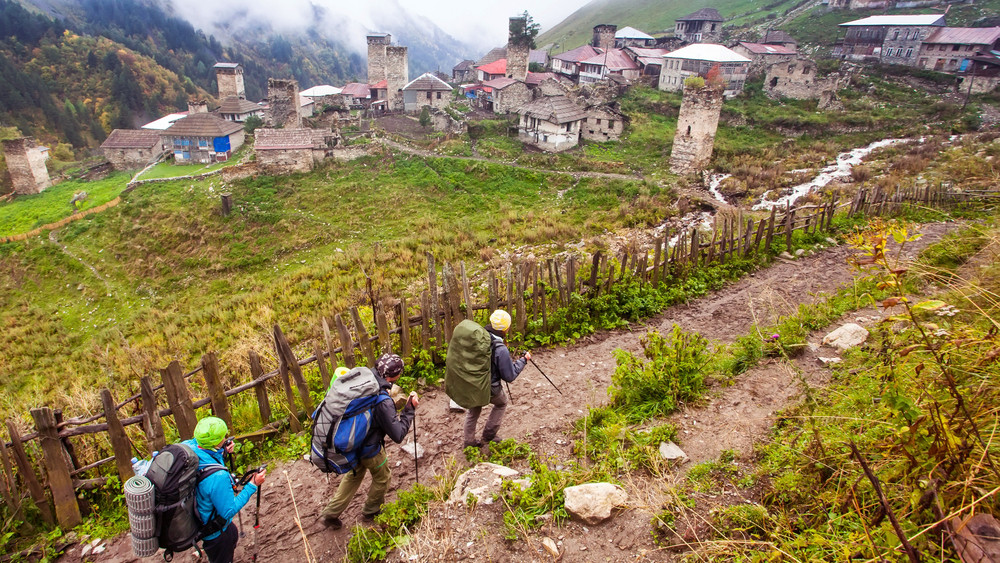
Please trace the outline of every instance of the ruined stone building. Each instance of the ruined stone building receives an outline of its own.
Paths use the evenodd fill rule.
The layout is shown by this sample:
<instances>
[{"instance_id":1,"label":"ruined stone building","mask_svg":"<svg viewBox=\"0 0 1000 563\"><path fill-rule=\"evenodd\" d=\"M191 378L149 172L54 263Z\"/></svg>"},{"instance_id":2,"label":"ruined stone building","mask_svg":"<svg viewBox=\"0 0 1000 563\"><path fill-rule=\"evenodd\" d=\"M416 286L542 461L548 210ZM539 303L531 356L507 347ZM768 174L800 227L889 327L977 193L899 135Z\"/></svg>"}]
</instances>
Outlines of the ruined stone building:
<instances>
[{"instance_id":1,"label":"ruined stone building","mask_svg":"<svg viewBox=\"0 0 1000 563\"><path fill-rule=\"evenodd\" d=\"M645 48L654 46L657 40L648 34L632 27L627 26L615 32L614 37L614 47L620 48L633 47Z\"/></svg>"},{"instance_id":2,"label":"ruined stone building","mask_svg":"<svg viewBox=\"0 0 1000 563\"><path fill-rule=\"evenodd\" d=\"M676 20L674 34L686 42L693 43L715 43L720 41L723 28L722 24L724 20L719 12L713 8L703 8Z\"/></svg>"},{"instance_id":3,"label":"ruined stone building","mask_svg":"<svg viewBox=\"0 0 1000 563\"><path fill-rule=\"evenodd\" d=\"M509 32L506 53L506 77L523 81L527 75L529 62L529 55L531 48L530 41L518 40L519 37L523 38L526 31L527 19L522 16L518 16L509 18Z\"/></svg>"},{"instance_id":4,"label":"ruined stone building","mask_svg":"<svg viewBox=\"0 0 1000 563\"><path fill-rule=\"evenodd\" d=\"M585 111L567 96L543 96L526 105L521 108L518 128L520 141L550 152L556 152L572 148L579 143L581 125L586 115Z\"/></svg>"},{"instance_id":5,"label":"ruined stone building","mask_svg":"<svg viewBox=\"0 0 1000 563\"><path fill-rule=\"evenodd\" d=\"M299 97L299 90L297 81L293 79L279 79L269 78L267 98L268 109L265 115L265 123L271 127L280 127L297 128L301 127L301 103Z\"/></svg>"},{"instance_id":6,"label":"ruined stone building","mask_svg":"<svg viewBox=\"0 0 1000 563\"><path fill-rule=\"evenodd\" d=\"M11 178L14 192L23 195L36 194L41 192L52 184L45 164L48 157L48 148L40 146L31 138L24 137L1 141L8 172Z\"/></svg>"},{"instance_id":7,"label":"ruined stone building","mask_svg":"<svg viewBox=\"0 0 1000 563\"><path fill-rule=\"evenodd\" d=\"M328 156L328 152L338 145L338 140L334 132L307 128L290 128L282 129L260 128L255 133L254 151L258 162L261 166L278 168L284 171L308 171Z\"/></svg>"},{"instance_id":8,"label":"ruined stone building","mask_svg":"<svg viewBox=\"0 0 1000 563\"><path fill-rule=\"evenodd\" d=\"M675 174L686 174L699 171L707 167L713 151L715 138L724 97L721 89L705 86L701 87L685 86L670 158L670 167Z\"/></svg>"},{"instance_id":9,"label":"ruined stone building","mask_svg":"<svg viewBox=\"0 0 1000 563\"><path fill-rule=\"evenodd\" d=\"M483 83L478 98L482 108L500 114L515 113L522 107L533 100L533 95L527 84L507 77L502 77Z\"/></svg>"},{"instance_id":10,"label":"ruined stone building","mask_svg":"<svg viewBox=\"0 0 1000 563\"><path fill-rule=\"evenodd\" d=\"M768 67L776 63L794 60L797 56L797 51L795 47L787 47L783 45L775 45L762 43L740 42L732 47L732 51L750 59L749 74L753 76L758 76L764 72Z\"/></svg>"},{"instance_id":11,"label":"ruined stone building","mask_svg":"<svg viewBox=\"0 0 1000 563\"><path fill-rule=\"evenodd\" d=\"M705 77L714 69L718 70L720 78L725 81L725 97L737 96L742 91L749 72L750 59L739 54L721 45L715 44L701 43L690 45L669 53L664 58L664 66L659 76L658 89L666 91L681 91L684 87L684 79L693 76Z\"/></svg>"},{"instance_id":12,"label":"ruined stone building","mask_svg":"<svg viewBox=\"0 0 1000 563\"><path fill-rule=\"evenodd\" d=\"M611 24L600 24L593 27L593 35L591 43L591 46L598 49L605 50L615 46L615 36L617 29L617 25Z\"/></svg>"},{"instance_id":13,"label":"ruined stone building","mask_svg":"<svg viewBox=\"0 0 1000 563\"><path fill-rule=\"evenodd\" d=\"M404 105L404 111L411 112L419 112L425 105L434 108L444 108L450 103L452 90L451 86L431 73L425 73L407 84L402 89L402 97Z\"/></svg>"},{"instance_id":14,"label":"ruined stone building","mask_svg":"<svg viewBox=\"0 0 1000 563\"><path fill-rule=\"evenodd\" d=\"M624 114L611 104L592 105L586 109L586 116L583 120L581 127L581 135L583 139L597 142L618 141L624 131L625 119Z\"/></svg>"},{"instance_id":15,"label":"ruined stone building","mask_svg":"<svg viewBox=\"0 0 1000 563\"><path fill-rule=\"evenodd\" d=\"M765 94L774 99L784 98L801 99L819 99L818 108L823 109L830 107L836 97L836 92L846 81L841 74L835 73L825 77L818 76L816 64L812 60L803 57L773 64L766 69L764 88Z\"/></svg>"},{"instance_id":16,"label":"ruined stone building","mask_svg":"<svg viewBox=\"0 0 1000 563\"><path fill-rule=\"evenodd\" d=\"M240 64L236 63L219 62L214 65L216 76L219 96L220 100L230 96L242 99L246 99L245 83L244 81L243 70Z\"/></svg>"},{"instance_id":17,"label":"ruined stone building","mask_svg":"<svg viewBox=\"0 0 1000 563\"><path fill-rule=\"evenodd\" d=\"M140 169L153 162L163 155L166 151L159 131L143 129L136 130L114 129L101 146L102 152L116 170Z\"/></svg>"},{"instance_id":18,"label":"ruined stone building","mask_svg":"<svg viewBox=\"0 0 1000 563\"><path fill-rule=\"evenodd\" d=\"M367 36L368 50L368 84L375 84L383 80L386 80L387 102L390 109L397 110L403 110L402 88L410 82L408 75L408 47L392 45L390 33L372 33Z\"/></svg>"}]
</instances>

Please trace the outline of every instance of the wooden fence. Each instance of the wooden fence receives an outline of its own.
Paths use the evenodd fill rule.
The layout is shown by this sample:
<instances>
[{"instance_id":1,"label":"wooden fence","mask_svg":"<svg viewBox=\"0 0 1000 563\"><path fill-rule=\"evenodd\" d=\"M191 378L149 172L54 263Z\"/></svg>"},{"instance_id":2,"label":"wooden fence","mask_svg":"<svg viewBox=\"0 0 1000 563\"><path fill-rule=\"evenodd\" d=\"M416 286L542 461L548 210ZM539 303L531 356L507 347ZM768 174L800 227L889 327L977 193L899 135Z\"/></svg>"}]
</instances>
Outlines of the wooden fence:
<instances>
[{"instance_id":1,"label":"wooden fence","mask_svg":"<svg viewBox=\"0 0 1000 563\"><path fill-rule=\"evenodd\" d=\"M850 205L849 213L872 212L873 202L885 199L869 198L863 190L851 204L826 203L782 210L772 209L770 215L760 220L731 217L719 220L708 235L696 228L664 233L649 247L611 257L604 253L512 263L503 268L485 270L472 285L464 263L438 266L432 254L427 254L427 289L421 292L418 304L403 296L390 308L373 302L373 332L357 307L321 320L322 342L312 342L311 354L299 360L279 326L274 325L272 336L277 367L265 373L259 353L250 351L247 358L251 380L226 390L215 353L204 354L199 365L187 371L176 360L160 370L158 384L150 374L140 379L140 392L118 402L109 389L101 389L101 411L91 416L64 418L61 411L45 407L30 410L35 430L24 435L14 420L6 420L10 441L0 440L0 495L17 512L29 497L47 521L71 528L82 520L76 491L103 485L109 478L93 473L111 462L122 482L133 475L130 458L145 455L166 445L165 420L170 418L181 440L192 437L197 409L206 406L231 425L230 397L253 392L263 432L277 432L276 419L286 419L274 414L268 382L277 378L278 395L288 410L287 423L293 432L302 431L302 421L314 407L302 368L316 362L324 390L329 385L331 369L337 366L373 365L377 354L394 351L413 361L418 351L435 351L450 340L453 327L478 312L504 308L511 312L514 331L524 334L529 322L548 333L552 312L568 304L573 293L592 299L622 283L658 284L697 268L750 256L778 245L791 249L794 230L812 233L829 229L836 208ZM72 438L106 433L111 455L95 460L79 460ZM206 396L195 399L188 381L200 374ZM924 203L943 196L924 193ZM34 465L26 445L38 461ZM131 436L125 429L135 426Z\"/></svg>"}]
</instances>

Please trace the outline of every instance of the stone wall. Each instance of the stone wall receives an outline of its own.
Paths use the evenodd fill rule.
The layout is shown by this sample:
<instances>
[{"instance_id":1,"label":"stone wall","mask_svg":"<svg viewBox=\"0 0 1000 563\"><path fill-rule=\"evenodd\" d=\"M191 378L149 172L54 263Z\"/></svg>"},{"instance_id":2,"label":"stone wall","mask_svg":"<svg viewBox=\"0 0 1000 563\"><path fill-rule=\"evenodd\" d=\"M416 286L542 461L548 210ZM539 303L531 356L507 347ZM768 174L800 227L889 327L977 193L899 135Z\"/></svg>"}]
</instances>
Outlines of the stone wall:
<instances>
[{"instance_id":1,"label":"stone wall","mask_svg":"<svg viewBox=\"0 0 1000 563\"><path fill-rule=\"evenodd\" d=\"M403 109L401 89L409 83L408 66L408 49L404 46L386 46L386 72L388 104L390 109L399 110Z\"/></svg>"},{"instance_id":2,"label":"stone wall","mask_svg":"<svg viewBox=\"0 0 1000 563\"><path fill-rule=\"evenodd\" d=\"M386 47L391 44L391 35L386 34L384 35L371 35L367 37L368 51L368 84L374 84L387 79L386 74Z\"/></svg>"},{"instance_id":3,"label":"stone wall","mask_svg":"<svg viewBox=\"0 0 1000 563\"><path fill-rule=\"evenodd\" d=\"M24 195L39 193L51 185L51 183L45 162L46 156L33 139L29 138L19 138L2 141L2 145L7 167L15 193Z\"/></svg>"},{"instance_id":4,"label":"stone wall","mask_svg":"<svg viewBox=\"0 0 1000 563\"><path fill-rule=\"evenodd\" d=\"M822 78L817 76L817 65L809 59L800 58L795 60L773 64L766 69L764 88L765 94L774 99L782 98L803 99L819 99L819 109L829 108L836 98L836 93L844 79L842 75L835 73Z\"/></svg>"},{"instance_id":5,"label":"stone wall","mask_svg":"<svg viewBox=\"0 0 1000 563\"><path fill-rule=\"evenodd\" d=\"M142 169L150 163L158 158L164 152L161 144L157 144L156 149L127 148L129 149L107 148L102 149L103 154L116 170L123 170Z\"/></svg>"},{"instance_id":6,"label":"stone wall","mask_svg":"<svg viewBox=\"0 0 1000 563\"><path fill-rule=\"evenodd\" d=\"M493 95L494 99L494 104L493 109L495 113L503 114L508 112L517 113L520 108L533 100L533 94L526 84L521 82L512 84L501 90L495 90Z\"/></svg>"},{"instance_id":7,"label":"stone wall","mask_svg":"<svg viewBox=\"0 0 1000 563\"><path fill-rule=\"evenodd\" d=\"M602 24L594 27L593 30L593 36L591 46L602 49L608 49L614 47L615 41L615 34L618 26L610 24Z\"/></svg>"},{"instance_id":8,"label":"stone wall","mask_svg":"<svg viewBox=\"0 0 1000 563\"><path fill-rule=\"evenodd\" d=\"M992 92L994 90L1000 85L1000 77L996 76L971 76L964 79L967 80L972 80L971 91L972 94L980 94ZM959 88L970 88L969 86L964 84Z\"/></svg>"},{"instance_id":9,"label":"stone wall","mask_svg":"<svg viewBox=\"0 0 1000 563\"><path fill-rule=\"evenodd\" d=\"M678 174L687 174L704 169L709 163L714 146L714 141L723 102L723 91L709 87L694 88L685 86L670 159L671 170Z\"/></svg>"},{"instance_id":10,"label":"stone wall","mask_svg":"<svg viewBox=\"0 0 1000 563\"><path fill-rule=\"evenodd\" d=\"M527 77L529 53L530 49L526 46L518 46L508 43L507 50L507 69L506 76L518 80L523 80Z\"/></svg>"},{"instance_id":11,"label":"stone wall","mask_svg":"<svg viewBox=\"0 0 1000 563\"><path fill-rule=\"evenodd\" d=\"M310 148L302 148L300 149L280 149L256 150L257 161L261 166L276 168L285 171L298 171L305 172L311 170L314 164L314 151Z\"/></svg>"},{"instance_id":12,"label":"stone wall","mask_svg":"<svg viewBox=\"0 0 1000 563\"><path fill-rule=\"evenodd\" d=\"M216 75L218 87L218 92L220 100L226 97L235 96L246 100L246 95L243 71L242 67L238 67L234 69L224 68L216 68Z\"/></svg>"},{"instance_id":13,"label":"stone wall","mask_svg":"<svg viewBox=\"0 0 1000 563\"><path fill-rule=\"evenodd\" d=\"M597 142L618 141L624 130L624 119L622 115L601 107L592 107L587 109L587 117L581 126L581 136L583 139Z\"/></svg>"},{"instance_id":14,"label":"stone wall","mask_svg":"<svg viewBox=\"0 0 1000 563\"><path fill-rule=\"evenodd\" d=\"M269 78L267 99L269 107L265 115L265 123L270 127L301 128L301 119L298 82L293 79L277 79Z\"/></svg>"}]
</instances>

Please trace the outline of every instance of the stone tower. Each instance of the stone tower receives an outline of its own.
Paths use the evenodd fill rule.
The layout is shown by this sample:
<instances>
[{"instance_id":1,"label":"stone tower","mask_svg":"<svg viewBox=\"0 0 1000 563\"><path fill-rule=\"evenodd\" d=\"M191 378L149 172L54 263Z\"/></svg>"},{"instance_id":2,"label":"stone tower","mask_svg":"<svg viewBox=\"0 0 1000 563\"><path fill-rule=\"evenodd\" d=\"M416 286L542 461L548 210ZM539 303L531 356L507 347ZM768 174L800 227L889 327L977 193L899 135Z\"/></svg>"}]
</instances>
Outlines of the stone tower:
<instances>
[{"instance_id":1,"label":"stone tower","mask_svg":"<svg viewBox=\"0 0 1000 563\"><path fill-rule=\"evenodd\" d=\"M3 151L15 193L25 195L39 193L51 185L45 161L47 157L46 152L39 148L34 140L30 138L19 138L2 141Z\"/></svg>"},{"instance_id":2,"label":"stone tower","mask_svg":"<svg viewBox=\"0 0 1000 563\"><path fill-rule=\"evenodd\" d=\"M219 99L235 96L241 99L246 99L246 95L243 70L240 64L236 63L223 63L221 62L214 65L216 72Z\"/></svg>"},{"instance_id":3,"label":"stone tower","mask_svg":"<svg viewBox=\"0 0 1000 563\"><path fill-rule=\"evenodd\" d=\"M679 116L670 159L671 170L677 174L686 174L704 169L708 165L714 146L714 141L723 102L723 89L709 86L695 87L685 85Z\"/></svg>"},{"instance_id":4,"label":"stone tower","mask_svg":"<svg viewBox=\"0 0 1000 563\"><path fill-rule=\"evenodd\" d=\"M301 128L301 115L298 82L293 79L279 79L269 78L267 98L269 108L266 113L266 121L269 127Z\"/></svg>"},{"instance_id":5,"label":"stone tower","mask_svg":"<svg viewBox=\"0 0 1000 563\"><path fill-rule=\"evenodd\" d=\"M617 26L613 24L599 24L593 28L592 47L603 49L605 50L614 47L615 43L615 34L617 30Z\"/></svg>"},{"instance_id":6,"label":"stone tower","mask_svg":"<svg viewBox=\"0 0 1000 563\"><path fill-rule=\"evenodd\" d=\"M408 49L404 46L395 46L387 45L385 48L385 74L384 78L387 83L387 96L390 102L390 108L397 110L403 110L403 105L402 88L409 83L408 72Z\"/></svg>"},{"instance_id":7,"label":"stone tower","mask_svg":"<svg viewBox=\"0 0 1000 563\"><path fill-rule=\"evenodd\" d=\"M387 80L386 71L387 67L386 58L386 49L391 43L391 35L387 33L372 33L367 36L368 52L368 84L375 84L383 80Z\"/></svg>"},{"instance_id":8,"label":"stone tower","mask_svg":"<svg viewBox=\"0 0 1000 563\"><path fill-rule=\"evenodd\" d=\"M527 21L526 17L522 16L509 17L509 34L507 48L507 65L506 76L521 81L525 80L528 69L530 45L525 43L516 41L515 34L522 37L526 31Z\"/></svg>"}]
</instances>

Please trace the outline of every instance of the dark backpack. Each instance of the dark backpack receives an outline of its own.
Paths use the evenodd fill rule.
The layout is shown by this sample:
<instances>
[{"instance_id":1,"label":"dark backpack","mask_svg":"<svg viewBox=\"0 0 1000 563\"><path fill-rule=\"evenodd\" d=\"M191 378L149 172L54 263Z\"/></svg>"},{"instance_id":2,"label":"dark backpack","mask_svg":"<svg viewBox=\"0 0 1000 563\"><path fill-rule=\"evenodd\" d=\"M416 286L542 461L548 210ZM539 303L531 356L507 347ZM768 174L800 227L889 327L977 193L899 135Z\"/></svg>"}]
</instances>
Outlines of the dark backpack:
<instances>
[{"instance_id":1,"label":"dark backpack","mask_svg":"<svg viewBox=\"0 0 1000 563\"><path fill-rule=\"evenodd\" d=\"M471 408L484 406L489 403L491 395L491 375L492 361L496 343L493 337L484 327L473 321L467 319L460 322L455 328L447 349L445 380L444 384L446 395L463 408Z\"/></svg>"},{"instance_id":2,"label":"dark backpack","mask_svg":"<svg viewBox=\"0 0 1000 563\"><path fill-rule=\"evenodd\" d=\"M154 512L156 516L155 532L159 542L159 547L165 549L164 559L170 562L173 554L194 547L202 538L220 531L225 524L225 520L215 514L206 525L198 517L196 495L198 483L217 471L225 471L225 466L215 464L207 465L199 469L199 459L197 454L189 445L179 443L166 446L153 459L146 474L147 478L153 483L155 492Z\"/></svg>"},{"instance_id":3,"label":"dark backpack","mask_svg":"<svg viewBox=\"0 0 1000 563\"><path fill-rule=\"evenodd\" d=\"M367 459L377 454L381 444L374 444L364 447L364 441L371 428L374 408L380 403L391 398L381 390L379 384L371 370L365 367L358 367L339 377L333 382L324 400L312 415L313 421L310 461L324 473L344 474L356 468L361 459Z\"/></svg>"}]
</instances>

